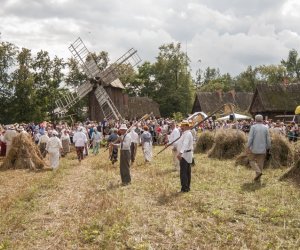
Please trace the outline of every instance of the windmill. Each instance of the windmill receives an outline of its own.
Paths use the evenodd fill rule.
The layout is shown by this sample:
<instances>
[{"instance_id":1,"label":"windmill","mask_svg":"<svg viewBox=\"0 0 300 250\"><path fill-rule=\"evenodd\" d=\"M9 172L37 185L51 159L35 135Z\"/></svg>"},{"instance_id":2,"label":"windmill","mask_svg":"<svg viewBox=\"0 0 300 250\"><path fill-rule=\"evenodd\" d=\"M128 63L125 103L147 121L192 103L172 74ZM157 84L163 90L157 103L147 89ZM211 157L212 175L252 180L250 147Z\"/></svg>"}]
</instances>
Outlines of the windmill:
<instances>
[{"instance_id":1,"label":"windmill","mask_svg":"<svg viewBox=\"0 0 300 250\"><path fill-rule=\"evenodd\" d=\"M69 93L55 102L57 107L54 112L59 115L65 115L72 106L91 92L93 91L104 116L108 120L113 119L118 120L122 118L120 113L111 99L104 87L108 85L116 79L117 79L120 74L122 69L121 65L126 65L128 67L135 67L141 60L136 50L132 48L130 49L112 64L102 71L100 70L92 56L80 37L70 46L69 49L75 59L87 76L89 78L85 82L77 87L74 92Z\"/></svg>"}]
</instances>

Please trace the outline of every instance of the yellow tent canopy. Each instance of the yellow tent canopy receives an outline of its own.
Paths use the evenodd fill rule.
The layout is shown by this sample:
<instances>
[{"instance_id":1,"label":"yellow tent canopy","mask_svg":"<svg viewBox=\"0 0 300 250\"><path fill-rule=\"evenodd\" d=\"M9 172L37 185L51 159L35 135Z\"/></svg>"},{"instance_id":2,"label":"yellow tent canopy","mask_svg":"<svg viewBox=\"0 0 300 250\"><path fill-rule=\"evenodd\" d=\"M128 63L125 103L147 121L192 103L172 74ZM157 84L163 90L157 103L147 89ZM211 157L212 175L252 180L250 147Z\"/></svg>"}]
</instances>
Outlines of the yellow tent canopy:
<instances>
[{"instance_id":1,"label":"yellow tent canopy","mask_svg":"<svg viewBox=\"0 0 300 250\"><path fill-rule=\"evenodd\" d=\"M295 112L296 115L300 115L300 105L296 107Z\"/></svg>"}]
</instances>

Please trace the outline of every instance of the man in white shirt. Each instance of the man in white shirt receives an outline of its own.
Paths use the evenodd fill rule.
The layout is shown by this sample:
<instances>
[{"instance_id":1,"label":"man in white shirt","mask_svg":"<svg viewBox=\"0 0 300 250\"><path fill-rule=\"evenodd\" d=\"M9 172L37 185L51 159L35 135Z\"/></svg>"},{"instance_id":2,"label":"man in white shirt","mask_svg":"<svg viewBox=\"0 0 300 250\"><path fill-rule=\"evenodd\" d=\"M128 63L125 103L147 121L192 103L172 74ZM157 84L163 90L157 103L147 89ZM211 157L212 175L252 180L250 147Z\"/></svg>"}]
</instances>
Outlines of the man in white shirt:
<instances>
[{"instance_id":1,"label":"man in white shirt","mask_svg":"<svg viewBox=\"0 0 300 250\"><path fill-rule=\"evenodd\" d=\"M11 148L12 144L13 138L17 136L18 134L13 126L10 126L6 132L5 132L4 136L4 140L6 143L6 156L7 156Z\"/></svg>"},{"instance_id":2,"label":"man in white shirt","mask_svg":"<svg viewBox=\"0 0 300 250\"><path fill-rule=\"evenodd\" d=\"M84 134L83 129L80 125L75 133L73 137L73 141L75 145L76 150L79 162L80 163L83 158L83 151L87 143L87 137L85 133Z\"/></svg>"},{"instance_id":3,"label":"man in white shirt","mask_svg":"<svg viewBox=\"0 0 300 250\"><path fill-rule=\"evenodd\" d=\"M45 158L47 153L46 148L46 146L49 140L49 138L47 134L47 132L42 132L42 134L39 138L39 142L38 143L39 149L43 157Z\"/></svg>"},{"instance_id":4,"label":"man in white shirt","mask_svg":"<svg viewBox=\"0 0 300 250\"><path fill-rule=\"evenodd\" d=\"M191 164L193 160L193 137L190 128L189 123L186 119L181 122L182 137L178 140L177 146L177 150L178 154L177 157L180 162L180 172L181 188L181 192L189 192L190 190L191 174Z\"/></svg>"},{"instance_id":5,"label":"man in white shirt","mask_svg":"<svg viewBox=\"0 0 300 250\"><path fill-rule=\"evenodd\" d=\"M122 124L119 129L121 134L121 135L118 139L120 143L121 144L117 144L120 146L120 171L122 183L122 185L127 185L131 183L130 166L131 154L130 152L131 140L132 142L130 133L125 133L127 132L127 128L126 124Z\"/></svg>"},{"instance_id":6,"label":"man in white shirt","mask_svg":"<svg viewBox=\"0 0 300 250\"><path fill-rule=\"evenodd\" d=\"M179 160L177 158L177 150L176 148L178 141L176 141L180 136L180 132L178 128L176 126L176 122L174 121L172 121L171 126L172 131L170 135L169 136L169 143L165 146L169 146L167 145L172 144L172 150L173 162L175 170L179 171L180 169ZM175 141L177 142L174 142Z\"/></svg>"}]
</instances>

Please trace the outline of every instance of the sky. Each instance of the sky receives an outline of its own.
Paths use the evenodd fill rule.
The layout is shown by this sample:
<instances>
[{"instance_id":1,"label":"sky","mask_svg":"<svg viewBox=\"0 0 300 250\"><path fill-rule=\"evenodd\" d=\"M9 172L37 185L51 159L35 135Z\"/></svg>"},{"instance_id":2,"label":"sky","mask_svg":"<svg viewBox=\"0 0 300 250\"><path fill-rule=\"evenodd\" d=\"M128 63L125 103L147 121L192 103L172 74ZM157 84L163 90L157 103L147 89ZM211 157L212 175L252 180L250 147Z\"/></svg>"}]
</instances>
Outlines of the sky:
<instances>
[{"instance_id":1,"label":"sky","mask_svg":"<svg viewBox=\"0 0 300 250\"><path fill-rule=\"evenodd\" d=\"M132 47L136 49L142 61L154 62L159 50L159 46L173 42L182 44L183 51L187 53L191 61L191 67L194 75L198 68L204 69L208 67L219 68L222 74L229 73L234 76L244 71L249 66L279 64L282 59L286 59L290 50L295 48L300 54L300 1L296 0L108 0L0 0L1 4L0 13L0 23L1 41L11 42L20 47L30 48L34 54L40 50L47 50L51 56L56 55L65 58L71 57L68 47L80 36L89 50L93 52L107 51L112 62Z\"/></svg>"}]
</instances>

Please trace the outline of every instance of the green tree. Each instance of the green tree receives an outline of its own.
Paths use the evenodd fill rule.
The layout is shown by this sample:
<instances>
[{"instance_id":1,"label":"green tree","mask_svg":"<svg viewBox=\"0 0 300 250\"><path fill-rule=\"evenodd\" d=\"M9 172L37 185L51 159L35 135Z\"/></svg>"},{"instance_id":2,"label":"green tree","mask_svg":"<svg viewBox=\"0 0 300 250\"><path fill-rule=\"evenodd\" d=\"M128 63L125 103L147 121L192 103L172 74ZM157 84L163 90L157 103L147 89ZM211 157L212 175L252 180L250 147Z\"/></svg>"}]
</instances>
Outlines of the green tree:
<instances>
[{"instance_id":1,"label":"green tree","mask_svg":"<svg viewBox=\"0 0 300 250\"><path fill-rule=\"evenodd\" d=\"M11 112L11 108L13 93L13 87L11 81L11 74L10 72L15 63L17 52L17 47L11 43L5 42L0 42L0 100L1 106L0 119L0 123L8 124L13 122L12 118L10 114Z\"/></svg>"},{"instance_id":2,"label":"green tree","mask_svg":"<svg viewBox=\"0 0 300 250\"><path fill-rule=\"evenodd\" d=\"M289 54L287 60L282 60L281 63L286 69L287 73L287 77L288 76L290 81L300 81L300 59L298 56L298 52L294 49L293 49L289 51Z\"/></svg>"},{"instance_id":3,"label":"green tree","mask_svg":"<svg viewBox=\"0 0 300 250\"><path fill-rule=\"evenodd\" d=\"M257 75L258 73L257 77L261 82L265 82L269 84L275 84L282 83L286 74L286 70L284 66L280 65L261 65L263 66L258 66L256 69Z\"/></svg>"},{"instance_id":4,"label":"green tree","mask_svg":"<svg viewBox=\"0 0 300 250\"><path fill-rule=\"evenodd\" d=\"M156 63L153 66L153 71L154 79L151 81L155 83L155 91L153 97L160 105L160 111L163 116L169 116L175 112L181 112L184 114L188 114L190 111L192 99L192 79L190 74L189 65L189 59L185 53L181 51L181 44L179 43L175 44L171 43L159 47L159 52Z\"/></svg>"}]
</instances>

